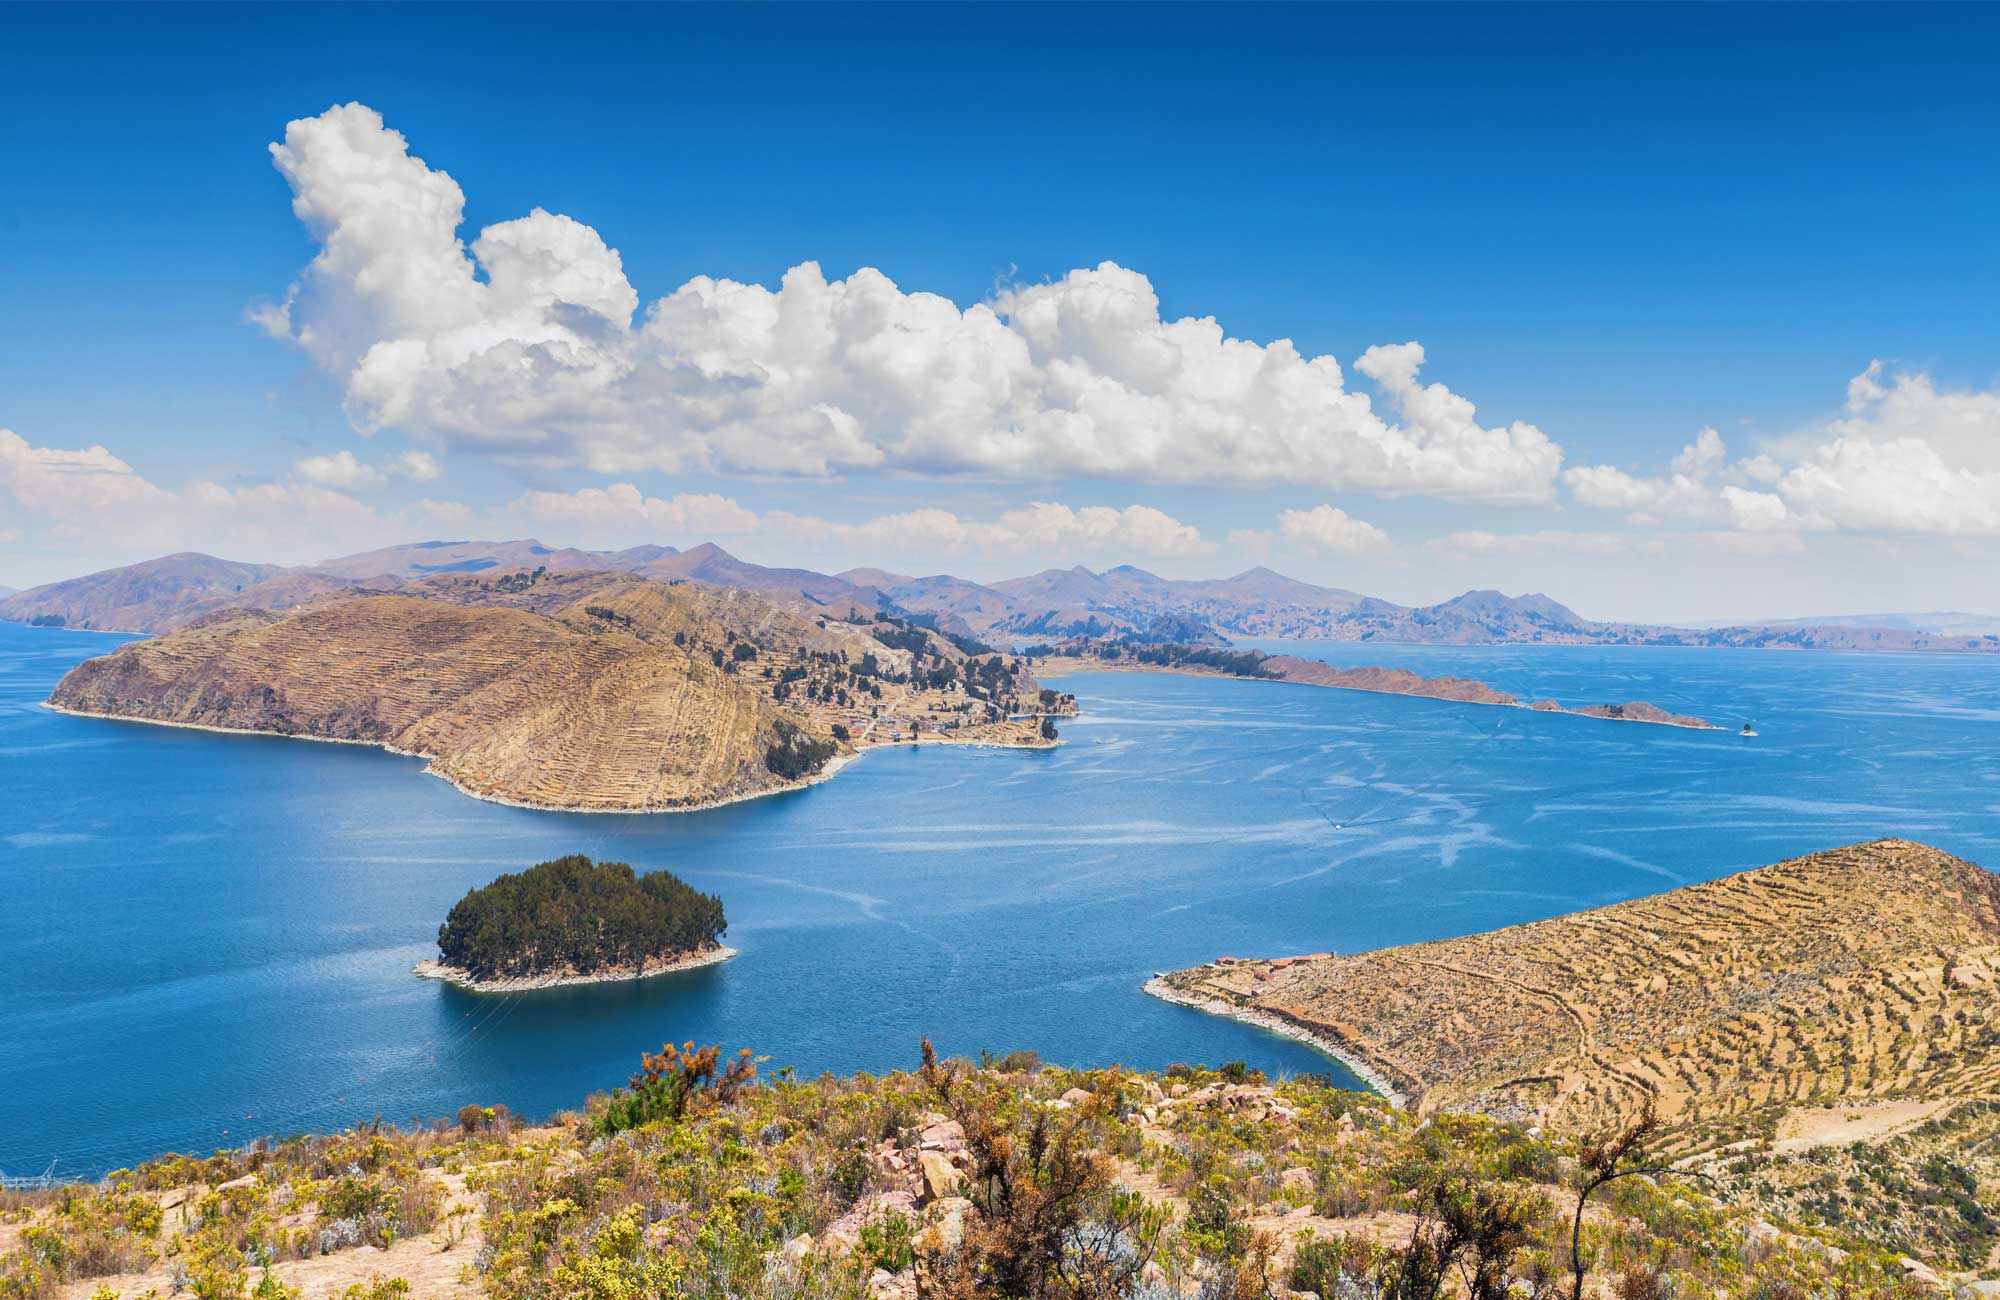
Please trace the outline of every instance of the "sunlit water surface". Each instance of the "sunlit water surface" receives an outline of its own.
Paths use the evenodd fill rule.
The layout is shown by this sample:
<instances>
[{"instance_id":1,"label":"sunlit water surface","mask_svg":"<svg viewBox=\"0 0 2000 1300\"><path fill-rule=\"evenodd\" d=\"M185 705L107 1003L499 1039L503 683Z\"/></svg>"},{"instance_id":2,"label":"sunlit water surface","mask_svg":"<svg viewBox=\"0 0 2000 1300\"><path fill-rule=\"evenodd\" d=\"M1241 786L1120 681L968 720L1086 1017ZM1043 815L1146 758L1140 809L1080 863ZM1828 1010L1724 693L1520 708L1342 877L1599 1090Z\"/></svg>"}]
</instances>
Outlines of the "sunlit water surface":
<instances>
[{"instance_id":1,"label":"sunlit water surface","mask_svg":"<svg viewBox=\"0 0 2000 1300\"><path fill-rule=\"evenodd\" d=\"M688 816L557 816L477 802L382 751L71 718L38 707L62 672L115 638L0 626L0 1114L0 1169L93 1173L170 1149L203 1151L265 1134L450 1113L469 1100L545 1115L623 1080L640 1050L670 1039L745 1045L807 1073L912 1066L923 1033L951 1053L1029 1047L1062 1064L1245 1060L1268 1070L1344 1072L1298 1043L1144 997L1148 974L1225 955L1357 950L1473 931L1650 893L1829 845L1896 833L2000 865L2000 663L1972 658L1676 650L1285 645L1344 664L1381 663L1479 677L1521 696L1581 703L1641 699L1762 732L1758 739L1302 687L1166 675L1094 672L1066 679L1086 707L1055 752L882 750L810 790ZM725 899L735 962L634 983L485 998L412 977L446 911L469 888L538 860L576 851L674 872Z\"/></svg>"}]
</instances>

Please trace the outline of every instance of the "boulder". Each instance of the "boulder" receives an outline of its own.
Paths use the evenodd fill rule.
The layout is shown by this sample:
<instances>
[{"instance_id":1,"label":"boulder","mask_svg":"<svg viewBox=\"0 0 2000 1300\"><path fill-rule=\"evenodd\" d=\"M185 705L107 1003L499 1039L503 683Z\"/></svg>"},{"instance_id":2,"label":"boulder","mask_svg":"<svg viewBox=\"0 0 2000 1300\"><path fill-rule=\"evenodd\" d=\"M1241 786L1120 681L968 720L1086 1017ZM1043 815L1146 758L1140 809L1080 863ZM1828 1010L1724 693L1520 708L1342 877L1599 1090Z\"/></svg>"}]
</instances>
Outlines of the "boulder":
<instances>
[{"instance_id":1,"label":"boulder","mask_svg":"<svg viewBox=\"0 0 2000 1300\"><path fill-rule=\"evenodd\" d=\"M954 1149L965 1145L965 1133L962 1125L957 1120L945 1120L924 1128L919 1135L920 1147L931 1149Z\"/></svg>"},{"instance_id":2,"label":"boulder","mask_svg":"<svg viewBox=\"0 0 2000 1300\"><path fill-rule=\"evenodd\" d=\"M920 1154L920 1164L923 1199L928 1202L954 1196L963 1185L964 1177L941 1152L925 1151Z\"/></svg>"}]
</instances>

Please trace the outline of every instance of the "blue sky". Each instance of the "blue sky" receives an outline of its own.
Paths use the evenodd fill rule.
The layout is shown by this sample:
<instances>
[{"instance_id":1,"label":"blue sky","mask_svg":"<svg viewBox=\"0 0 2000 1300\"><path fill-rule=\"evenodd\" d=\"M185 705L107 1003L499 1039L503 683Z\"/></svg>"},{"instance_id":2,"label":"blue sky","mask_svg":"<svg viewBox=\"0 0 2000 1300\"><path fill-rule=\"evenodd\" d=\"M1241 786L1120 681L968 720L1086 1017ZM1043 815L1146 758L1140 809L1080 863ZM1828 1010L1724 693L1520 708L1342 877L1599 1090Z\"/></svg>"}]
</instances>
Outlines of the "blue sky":
<instances>
[{"instance_id":1,"label":"blue sky","mask_svg":"<svg viewBox=\"0 0 2000 1300\"><path fill-rule=\"evenodd\" d=\"M1127 561L1190 576L1255 564L1411 601L1479 585L1544 589L1595 615L1696 618L1996 604L1987 575L2000 552L2000 100L1987 87L2000 16L1992 6L1306 8L0 7L0 429L0 582L24 584L181 545L296 561L413 536L534 531L555 542L717 541L755 559L1000 576L1050 563ZM355 385L369 345L418 338L437 356L443 325L370 295L368 267L411 265L386 245L305 286L287 327L260 329L248 313L283 300L324 244L291 210L296 186L347 184L323 145L283 175L268 150L294 122L360 104L463 195L462 240L541 209L579 222L616 253L639 314L591 365L654 375L523 407L474 359ZM788 269L812 260L832 282L875 267L904 294L938 294L962 310L1109 263L1151 287L1161 321L1212 316L1227 337L1331 357L1368 413L1330 416L1314 396L1218 395L1201 355L1163 379L1141 355L1160 344L1147 321L1079 335L1069 308L1129 281L1081 283L1041 304L1064 321L995 406L959 413L948 387L884 392L823 358L811 379L705 424L712 394L667 378L699 351L686 332L640 342L646 308L698 275L776 289ZM1402 391L1439 383L1478 411L1413 413L1355 364L1370 347L1414 341L1425 354ZM1077 358L1120 386L1114 416L1058 393ZM793 454L826 407L853 417L832 457ZM487 304L450 323L490 342L522 327ZM954 321L919 369L992 342ZM798 359L726 356L732 402L744 375ZM354 236L365 195L329 198ZM558 301L530 342L574 323Z\"/></svg>"}]
</instances>

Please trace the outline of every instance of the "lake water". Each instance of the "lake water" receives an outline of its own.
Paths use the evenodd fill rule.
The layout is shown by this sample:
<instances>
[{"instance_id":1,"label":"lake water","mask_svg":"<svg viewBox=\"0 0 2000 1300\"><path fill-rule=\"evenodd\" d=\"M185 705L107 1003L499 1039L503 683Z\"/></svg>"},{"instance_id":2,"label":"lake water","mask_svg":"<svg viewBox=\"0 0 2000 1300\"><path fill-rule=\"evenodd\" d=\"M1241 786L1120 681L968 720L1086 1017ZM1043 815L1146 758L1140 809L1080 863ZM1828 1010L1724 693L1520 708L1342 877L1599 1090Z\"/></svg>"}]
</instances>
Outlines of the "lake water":
<instances>
[{"instance_id":1,"label":"lake water","mask_svg":"<svg viewBox=\"0 0 2000 1300\"><path fill-rule=\"evenodd\" d=\"M624 1080L641 1052L669 1039L744 1045L807 1073L912 1067L922 1033L950 1053L1032 1047L1056 1063L1247 1062L1271 1070L1340 1070L1298 1043L1144 997L1149 973L1230 954L1349 951L1474 931L1641 895L1823 847L1896 833L2000 865L2000 661L1972 658L1635 649L1284 645L1293 652L1479 677L1517 694L1574 704L1639 699L1762 731L1758 739L1277 684L1120 672L1066 678L1086 709L1055 752L882 750L813 789L693 815L587 816L528 812L466 799L407 759L365 749L70 718L36 707L68 666L113 647L114 637L0 627L0 1170L93 1173L170 1149L204 1151L268 1134L449 1113L470 1100L543 1115ZM722 967L624 984L484 998L411 976L447 910L469 888L546 858L577 851L672 871L724 898L739 958Z\"/></svg>"}]
</instances>

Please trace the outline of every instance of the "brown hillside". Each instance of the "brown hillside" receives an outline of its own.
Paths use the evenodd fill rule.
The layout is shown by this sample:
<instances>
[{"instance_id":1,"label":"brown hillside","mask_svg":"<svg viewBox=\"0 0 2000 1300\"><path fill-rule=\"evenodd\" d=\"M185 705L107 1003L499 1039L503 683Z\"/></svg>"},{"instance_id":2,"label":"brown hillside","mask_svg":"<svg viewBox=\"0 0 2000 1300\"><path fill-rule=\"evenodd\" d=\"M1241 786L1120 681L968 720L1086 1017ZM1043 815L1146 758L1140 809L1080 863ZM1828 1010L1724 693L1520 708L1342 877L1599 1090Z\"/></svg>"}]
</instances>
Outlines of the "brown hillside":
<instances>
[{"instance_id":1,"label":"brown hillside","mask_svg":"<svg viewBox=\"0 0 2000 1300\"><path fill-rule=\"evenodd\" d=\"M526 610L470 607L400 594L336 598L283 615L237 610L79 666L59 684L51 703L75 711L215 727L377 743L431 757L434 770L473 794L539 805L598 809L676 807L750 793L782 783L763 764L782 710L709 662L671 644L650 644L614 624L577 625Z\"/></svg>"},{"instance_id":2,"label":"brown hillside","mask_svg":"<svg viewBox=\"0 0 2000 1300\"><path fill-rule=\"evenodd\" d=\"M1483 934L1347 957L1209 965L1165 978L1177 995L1275 1015L1338 1044L1406 1090L1421 1110L1469 1110L1522 1119L1596 1124L1611 1112L1631 1114L1649 1092L1670 1124L1722 1132L1751 1125L1794 1104L1896 1097L1960 1097L2000 1090L2000 876L1919 843L1885 840L1815 854L1649 898Z\"/></svg>"},{"instance_id":3,"label":"brown hillside","mask_svg":"<svg viewBox=\"0 0 2000 1300\"><path fill-rule=\"evenodd\" d=\"M80 713L379 744L432 758L433 770L472 794L549 807L613 811L685 808L781 788L819 772L832 754L889 742L1047 745L1037 714L1075 710L1070 699L1047 700L1019 657L968 653L935 632L873 614L846 621L787 609L751 592L609 572L549 572L539 569L428 576L394 591L340 591L286 612L239 608L212 614L181 630L78 666L58 685L50 703Z\"/></svg>"}]
</instances>

